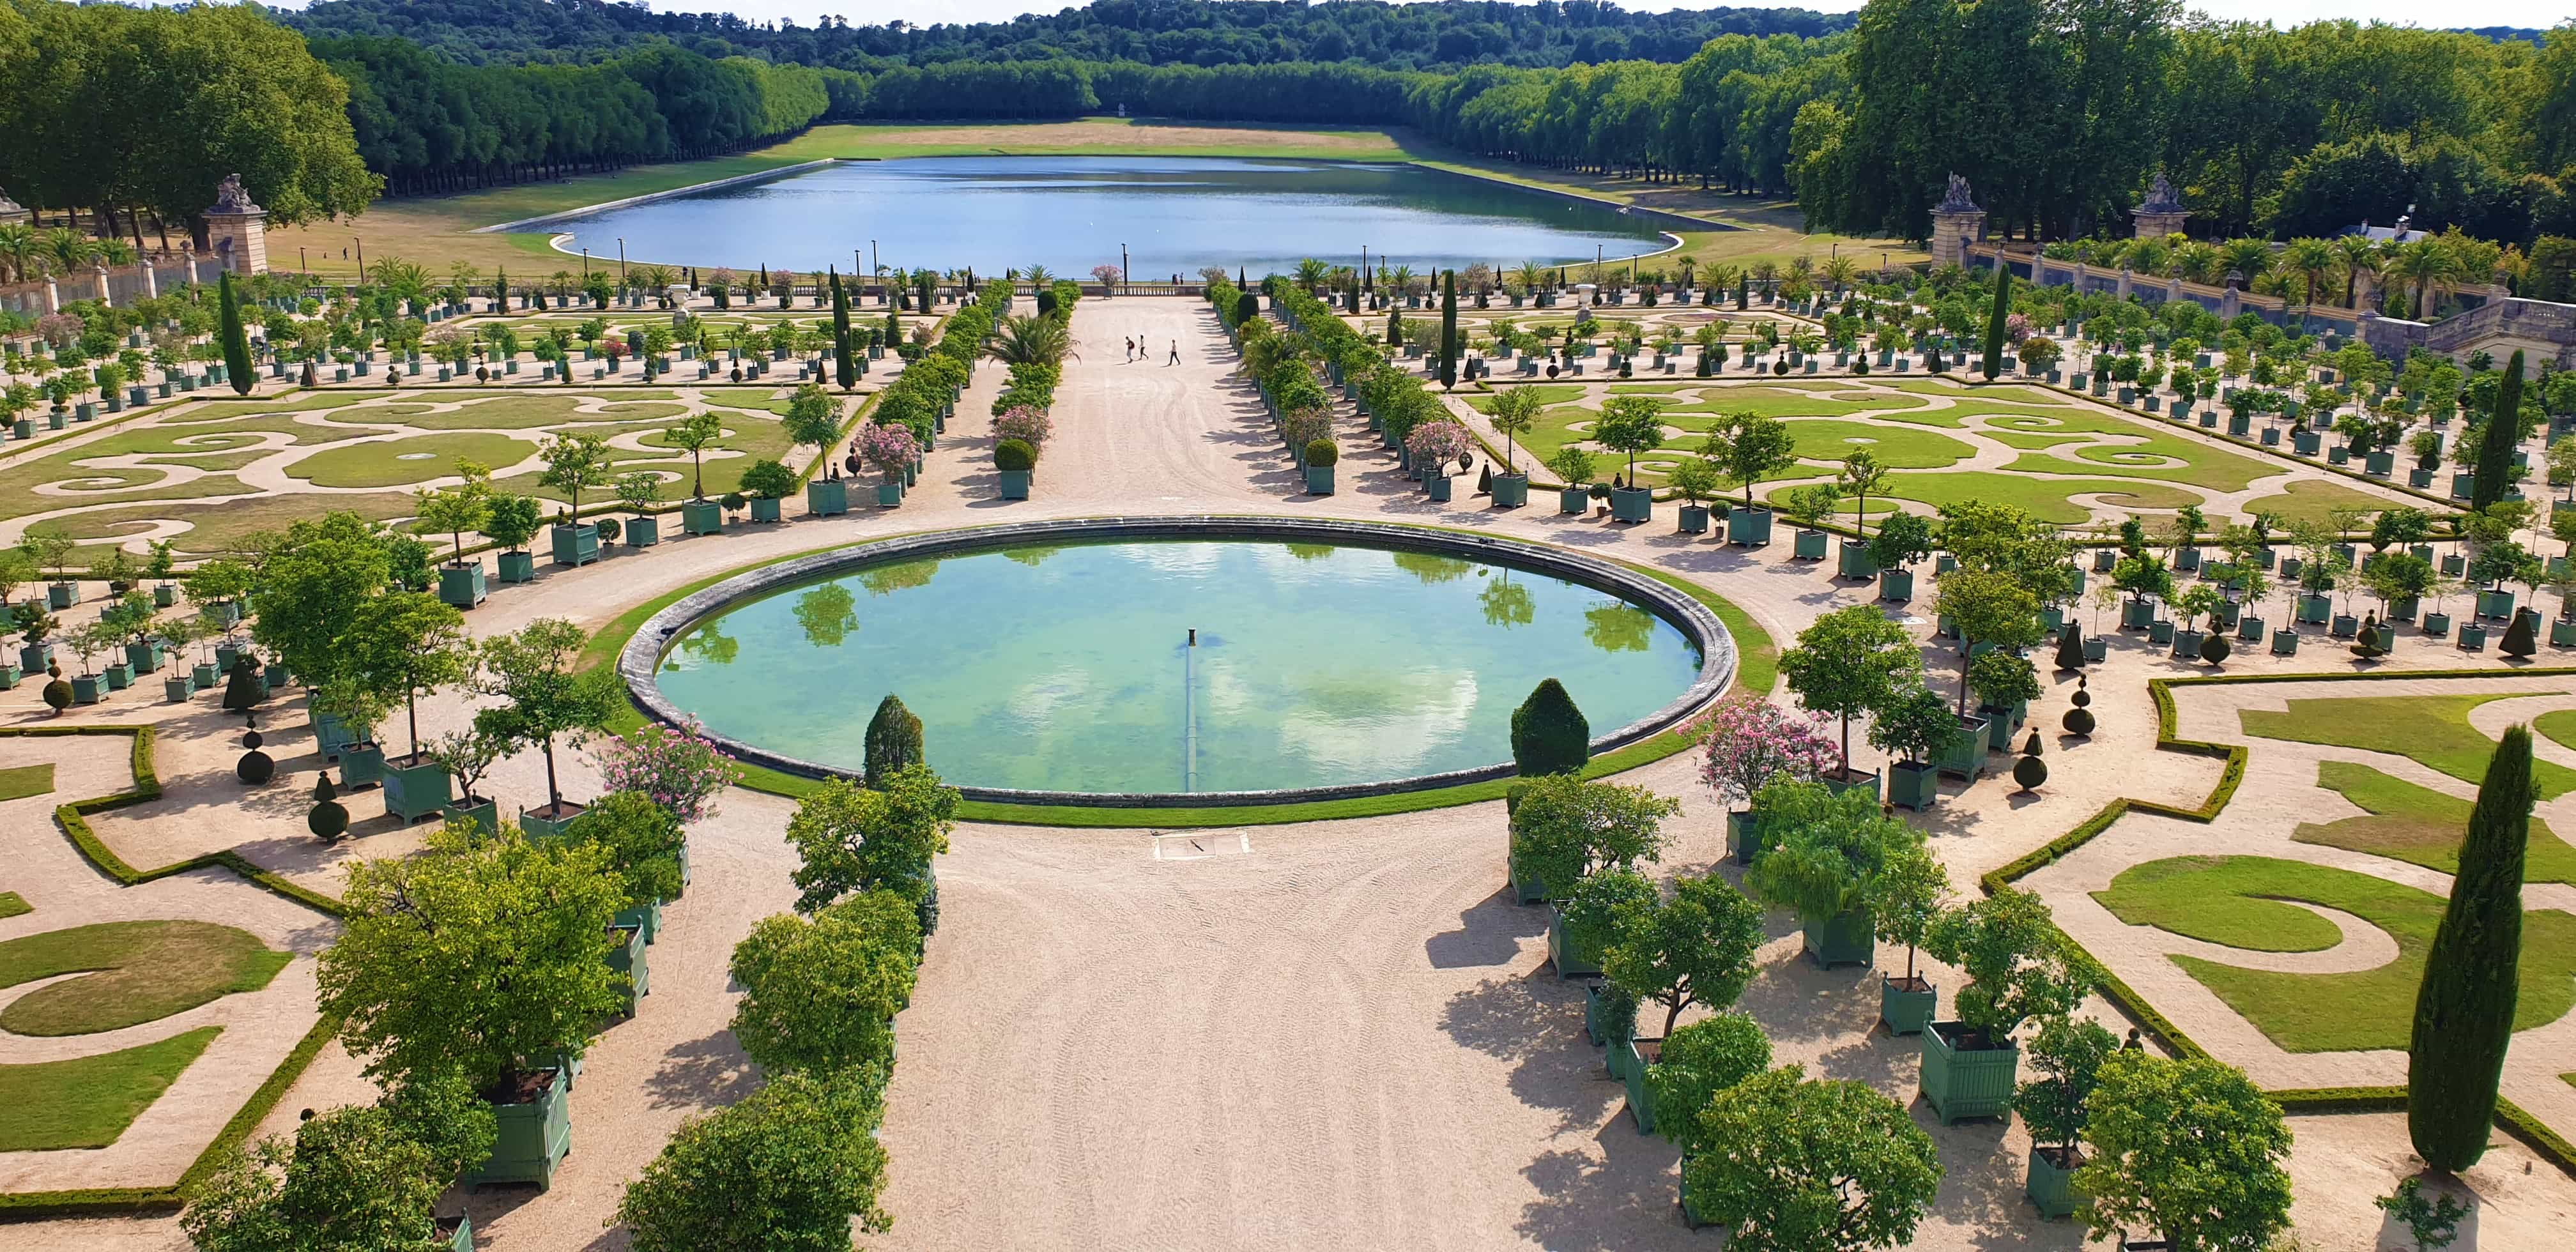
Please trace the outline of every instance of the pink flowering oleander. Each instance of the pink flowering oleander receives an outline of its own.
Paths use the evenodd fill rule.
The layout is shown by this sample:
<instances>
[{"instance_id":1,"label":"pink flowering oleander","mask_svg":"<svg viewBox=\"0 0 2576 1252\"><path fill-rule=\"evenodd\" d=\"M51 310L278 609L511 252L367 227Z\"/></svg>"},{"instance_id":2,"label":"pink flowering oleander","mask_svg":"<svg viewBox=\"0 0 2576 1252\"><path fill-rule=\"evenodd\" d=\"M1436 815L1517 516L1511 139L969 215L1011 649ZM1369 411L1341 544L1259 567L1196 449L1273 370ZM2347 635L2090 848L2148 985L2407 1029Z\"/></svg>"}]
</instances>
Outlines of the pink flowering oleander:
<instances>
[{"instance_id":1,"label":"pink flowering oleander","mask_svg":"<svg viewBox=\"0 0 2576 1252\"><path fill-rule=\"evenodd\" d=\"M1424 423L1411 432L1406 441L1407 450L1418 460L1437 462L1454 460L1466 454L1473 446L1473 438L1463 426L1456 422L1443 420Z\"/></svg>"},{"instance_id":2,"label":"pink flowering oleander","mask_svg":"<svg viewBox=\"0 0 2576 1252\"><path fill-rule=\"evenodd\" d=\"M2007 317L2005 325L2005 339L2007 343L2017 345L2030 337L2031 329L2030 322L2026 315L2015 313Z\"/></svg>"},{"instance_id":3,"label":"pink flowering oleander","mask_svg":"<svg viewBox=\"0 0 2576 1252\"><path fill-rule=\"evenodd\" d=\"M889 481L918 458L918 451L910 427L872 423L861 429L856 440L861 457L888 477Z\"/></svg>"},{"instance_id":4,"label":"pink flowering oleander","mask_svg":"<svg viewBox=\"0 0 2576 1252\"><path fill-rule=\"evenodd\" d=\"M1121 271L1116 265L1103 264L1093 268L1092 275L1105 286L1114 285L1120 279Z\"/></svg>"},{"instance_id":5,"label":"pink flowering oleander","mask_svg":"<svg viewBox=\"0 0 2576 1252\"><path fill-rule=\"evenodd\" d=\"M1687 732L1704 742L1701 781L1729 803L1747 801L1776 776L1784 774L1797 781L1811 781L1838 766L1839 752L1826 732L1828 720L1821 712L1798 713L1748 693L1722 702L1693 724Z\"/></svg>"},{"instance_id":6,"label":"pink flowering oleander","mask_svg":"<svg viewBox=\"0 0 2576 1252\"><path fill-rule=\"evenodd\" d=\"M1051 422L1047 414L1032 407L1023 405L1010 408L994 419L993 429L996 440L1019 438L1035 447L1042 448L1051 434Z\"/></svg>"},{"instance_id":7,"label":"pink flowering oleander","mask_svg":"<svg viewBox=\"0 0 2576 1252\"><path fill-rule=\"evenodd\" d=\"M677 728L649 724L627 739L611 739L596 754L609 790L642 792L684 825L715 814L715 798L724 788L738 781L739 775L730 758L702 735L699 724L693 718L686 726Z\"/></svg>"}]
</instances>

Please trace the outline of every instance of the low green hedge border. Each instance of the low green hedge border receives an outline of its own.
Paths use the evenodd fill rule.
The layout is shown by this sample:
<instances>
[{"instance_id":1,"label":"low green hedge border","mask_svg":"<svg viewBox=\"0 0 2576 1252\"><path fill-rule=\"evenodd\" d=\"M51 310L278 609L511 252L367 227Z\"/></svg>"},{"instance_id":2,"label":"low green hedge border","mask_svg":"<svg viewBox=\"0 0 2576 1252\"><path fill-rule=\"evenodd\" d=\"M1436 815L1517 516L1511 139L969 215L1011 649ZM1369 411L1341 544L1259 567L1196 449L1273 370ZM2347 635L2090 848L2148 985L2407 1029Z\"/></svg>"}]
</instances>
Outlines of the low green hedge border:
<instances>
[{"instance_id":1,"label":"low green hedge border","mask_svg":"<svg viewBox=\"0 0 2576 1252\"><path fill-rule=\"evenodd\" d=\"M337 1023L327 1017L316 1024L223 1127L176 1183L166 1187L108 1188L0 1194L0 1223L141 1213L165 1213L182 1207L186 1192L218 1168L257 1129L336 1031ZM206 867L224 868L273 893L335 918L344 915L341 903L259 867L229 850L207 854L151 870L138 870L109 850L90 828L84 816L158 799L161 793L154 762L156 728L148 725L80 725L53 727L0 728L0 737L130 736L135 788L109 795L70 802L55 808L56 819L75 848L102 874L127 887Z\"/></svg>"},{"instance_id":2,"label":"low green hedge border","mask_svg":"<svg viewBox=\"0 0 2576 1252\"><path fill-rule=\"evenodd\" d=\"M1084 828L1159 829L1281 824L1380 816L1501 800L1513 779L1498 779L1445 788L1297 804L1155 809L964 802L958 811L962 819L987 823ZM1716 613L1738 646L1738 668L1731 688L1769 693L1776 683L1779 649L1767 630L1735 604L1682 578L1651 567L1620 561L1615 563L1689 594ZM959 527L881 536L860 542L780 556L701 579L637 605L618 615L592 637L579 662L585 668L614 664L634 632L655 613L686 596L747 571L825 551L862 547L887 540L968 528ZM1595 778L1637 768L1689 749L1692 741L1675 729L1592 759L1581 776ZM821 786L821 780L738 763L744 788L799 799ZM623 736L643 727L646 718L629 702L608 729ZM1461 528L1413 525L1413 529L1477 535Z\"/></svg>"},{"instance_id":3,"label":"low green hedge border","mask_svg":"<svg viewBox=\"0 0 2576 1252\"><path fill-rule=\"evenodd\" d=\"M2364 673L2244 674L2149 680L2149 692L2158 712L2157 750L2224 758L2226 766L2208 798L2196 809L2123 797L2113 800L2065 834L2036 850L1981 877L1980 885L1989 895L2084 845L2133 809L2205 824L2214 821L2241 785L2250 751L2246 744L2228 745L2177 739L2173 687L2234 684L2576 675L2576 666L2523 669L2379 670ZM2317 1113L2402 1111L2408 1103L2405 1086L2358 1086L2354 1087L2282 1089L2265 1093L2287 1111ZM2100 991L2168 1051L2180 1057L2207 1059L2212 1055L2104 966ZM2508 1099L2498 1097L2496 1124L2571 1177L2576 1175L2576 1146Z\"/></svg>"}]
</instances>

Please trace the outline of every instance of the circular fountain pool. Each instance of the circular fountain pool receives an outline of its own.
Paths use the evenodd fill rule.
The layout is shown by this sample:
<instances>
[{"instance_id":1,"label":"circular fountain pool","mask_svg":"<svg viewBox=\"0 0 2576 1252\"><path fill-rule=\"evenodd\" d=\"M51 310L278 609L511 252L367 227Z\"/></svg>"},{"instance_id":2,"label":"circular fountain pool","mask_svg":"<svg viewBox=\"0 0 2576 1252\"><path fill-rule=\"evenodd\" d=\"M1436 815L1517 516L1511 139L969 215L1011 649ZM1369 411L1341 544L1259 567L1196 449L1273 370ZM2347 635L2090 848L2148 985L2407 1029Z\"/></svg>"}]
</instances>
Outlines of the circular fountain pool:
<instances>
[{"instance_id":1,"label":"circular fountain pool","mask_svg":"<svg viewBox=\"0 0 2576 1252\"><path fill-rule=\"evenodd\" d=\"M1533 545L1344 523L1168 518L999 528L890 541L753 571L671 606L639 632L624 665L639 698L662 717L693 717L754 761L808 773L859 771L865 726L882 696L893 692L923 721L930 762L948 781L981 798L1131 804L1303 799L1437 785L1508 772L1510 713L1542 678L1558 678L1585 712L1601 748L1650 735L1716 693L1732 669L1732 643L1698 601L1613 565Z\"/></svg>"}]
</instances>

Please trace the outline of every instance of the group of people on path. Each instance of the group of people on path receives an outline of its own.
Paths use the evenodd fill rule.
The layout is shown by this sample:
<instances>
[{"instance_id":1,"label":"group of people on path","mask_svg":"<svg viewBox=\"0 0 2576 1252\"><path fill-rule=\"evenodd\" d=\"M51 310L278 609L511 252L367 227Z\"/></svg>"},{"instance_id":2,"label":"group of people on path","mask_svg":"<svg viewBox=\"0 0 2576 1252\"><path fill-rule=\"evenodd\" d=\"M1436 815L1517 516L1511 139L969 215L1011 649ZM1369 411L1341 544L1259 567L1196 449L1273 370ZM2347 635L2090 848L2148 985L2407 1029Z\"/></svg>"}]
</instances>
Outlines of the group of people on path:
<instances>
[{"instance_id":1,"label":"group of people on path","mask_svg":"<svg viewBox=\"0 0 2576 1252\"><path fill-rule=\"evenodd\" d=\"M1126 341L1127 362L1131 363L1150 358L1150 348L1142 336L1129 336ZM1166 367L1180 364L1176 338L1172 343L1166 363Z\"/></svg>"}]
</instances>

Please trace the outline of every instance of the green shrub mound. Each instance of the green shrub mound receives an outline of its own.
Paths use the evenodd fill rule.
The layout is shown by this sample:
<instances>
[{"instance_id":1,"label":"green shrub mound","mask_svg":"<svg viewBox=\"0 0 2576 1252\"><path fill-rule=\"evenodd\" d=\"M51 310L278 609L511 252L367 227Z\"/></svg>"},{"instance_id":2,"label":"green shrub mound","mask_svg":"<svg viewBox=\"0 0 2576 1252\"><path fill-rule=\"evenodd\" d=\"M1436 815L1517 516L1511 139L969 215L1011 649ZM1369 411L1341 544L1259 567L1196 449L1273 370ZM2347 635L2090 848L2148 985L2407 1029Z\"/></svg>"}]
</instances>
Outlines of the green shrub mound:
<instances>
[{"instance_id":1,"label":"green shrub mound","mask_svg":"<svg viewBox=\"0 0 2576 1252\"><path fill-rule=\"evenodd\" d=\"M1305 449L1305 459L1310 466L1330 467L1338 462L1338 445L1330 439L1318 439L1309 443Z\"/></svg>"},{"instance_id":2,"label":"green shrub mound","mask_svg":"<svg viewBox=\"0 0 2576 1252\"><path fill-rule=\"evenodd\" d=\"M1037 456L1036 448L1027 441L1015 438L1002 440L996 446L994 452L994 463L998 470L1009 472L1026 472L1033 469Z\"/></svg>"},{"instance_id":3,"label":"green shrub mound","mask_svg":"<svg viewBox=\"0 0 2576 1252\"><path fill-rule=\"evenodd\" d=\"M1542 681L1512 715L1511 740L1514 762L1521 777L1578 772L1589 759L1589 724L1560 683L1552 677Z\"/></svg>"}]
</instances>

